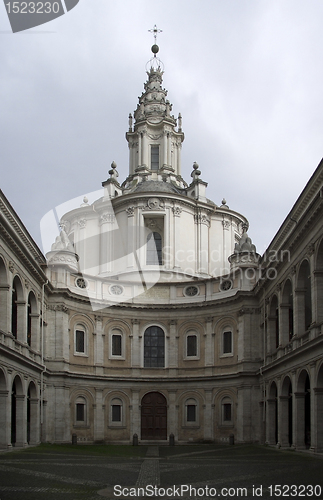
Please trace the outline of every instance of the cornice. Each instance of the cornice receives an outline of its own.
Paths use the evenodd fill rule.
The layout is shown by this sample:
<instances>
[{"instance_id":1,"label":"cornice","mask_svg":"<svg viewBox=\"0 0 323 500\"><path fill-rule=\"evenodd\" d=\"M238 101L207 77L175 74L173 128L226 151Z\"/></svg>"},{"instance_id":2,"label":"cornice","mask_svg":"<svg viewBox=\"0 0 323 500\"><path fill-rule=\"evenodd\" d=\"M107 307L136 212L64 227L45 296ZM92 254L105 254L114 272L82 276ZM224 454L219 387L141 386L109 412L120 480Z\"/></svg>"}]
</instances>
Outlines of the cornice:
<instances>
[{"instance_id":1,"label":"cornice","mask_svg":"<svg viewBox=\"0 0 323 500\"><path fill-rule=\"evenodd\" d=\"M0 189L0 216L2 220L4 226L8 226L11 227L15 235L19 237L20 241L25 245L31 255L36 261L38 260L45 264L46 262L45 258L41 251L36 244L30 235L20 219L9 202L6 198L3 192Z\"/></svg>"},{"instance_id":2,"label":"cornice","mask_svg":"<svg viewBox=\"0 0 323 500\"><path fill-rule=\"evenodd\" d=\"M14 231L9 232L0 222L0 233L4 240L10 248L10 250L14 253L16 257L25 267L39 282L43 283L47 281L47 277L40 266L35 257L32 256L26 248L21 245L18 235L13 232ZM45 267L46 262L43 256L43 264Z\"/></svg>"}]
</instances>

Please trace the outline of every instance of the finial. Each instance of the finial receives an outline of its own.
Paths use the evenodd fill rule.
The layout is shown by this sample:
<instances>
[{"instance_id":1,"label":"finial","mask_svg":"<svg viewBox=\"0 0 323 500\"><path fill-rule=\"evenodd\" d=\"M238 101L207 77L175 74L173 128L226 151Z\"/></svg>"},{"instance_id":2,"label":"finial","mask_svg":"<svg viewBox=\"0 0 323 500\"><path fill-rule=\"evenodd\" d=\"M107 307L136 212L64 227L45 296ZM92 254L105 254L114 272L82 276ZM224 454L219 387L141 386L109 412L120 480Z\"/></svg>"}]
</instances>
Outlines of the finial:
<instances>
[{"instance_id":1,"label":"finial","mask_svg":"<svg viewBox=\"0 0 323 500\"><path fill-rule=\"evenodd\" d=\"M151 70L163 73L163 64L161 60L157 57L158 51L159 53L159 48L157 44L157 35L162 32L162 30L158 29L156 23L153 28L154 29L147 30L151 33L153 33L154 39L154 43L151 48L151 50L154 55L147 64L146 69L148 74L149 69ZM150 64L150 68L147 68L148 65L149 66Z\"/></svg>"},{"instance_id":2,"label":"finial","mask_svg":"<svg viewBox=\"0 0 323 500\"><path fill-rule=\"evenodd\" d=\"M117 179L117 178L119 175L117 169L116 171L117 165L114 160L111 164L111 168L108 172L110 176L111 179Z\"/></svg>"},{"instance_id":3,"label":"finial","mask_svg":"<svg viewBox=\"0 0 323 500\"><path fill-rule=\"evenodd\" d=\"M154 55L155 58L157 56L155 55L159 52L159 48L157 44L157 34L162 32L162 30L158 29L156 23L153 28L154 29L147 30L152 33L153 33L154 39L154 44L151 48L152 51Z\"/></svg>"},{"instance_id":4,"label":"finial","mask_svg":"<svg viewBox=\"0 0 323 500\"><path fill-rule=\"evenodd\" d=\"M131 113L129 113L129 132L132 132L133 122L133 118Z\"/></svg>"},{"instance_id":5,"label":"finial","mask_svg":"<svg viewBox=\"0 0 323 500\"><path fill-rule=\"evenodd\" d=\"M178 131L181 132L182 130L182 118L181 113L179 113L178 118Z\"/></svg>"},{"instance_id":6,"label":"finial","mask_svg":"<svg viewBox=\"0 0 323 500\"><path fill-rule=\"evenodd\" d=\"M197 162L194 162L193 166L193 170L191 174L191 177L193 177L193 181L197 180L199 177L200 174L201 176L201 171L199 169L199 164L198 166Z\"/></svg>"}]
</instances>

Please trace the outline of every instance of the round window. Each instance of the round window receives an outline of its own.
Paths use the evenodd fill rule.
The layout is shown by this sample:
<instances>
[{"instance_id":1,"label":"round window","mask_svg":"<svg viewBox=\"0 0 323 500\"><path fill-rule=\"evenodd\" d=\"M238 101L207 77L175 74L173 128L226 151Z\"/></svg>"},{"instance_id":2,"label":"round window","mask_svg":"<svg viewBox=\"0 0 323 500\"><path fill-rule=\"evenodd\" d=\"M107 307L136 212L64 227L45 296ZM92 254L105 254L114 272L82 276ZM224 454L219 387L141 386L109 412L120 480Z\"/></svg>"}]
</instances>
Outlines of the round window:
<instances>
[{"instance_id":1,"label":"round window","mask_svg":"<svg viewBox=\"0 0 323 500\"><path fill-rule=\"evenodd\" d=\"M88 286L88 282L83 278L77 278L75 282L77 287L82 289L86 289Z\"/></svg>"},{"instance_id":2,"label":"round window","mask_svg":"<svg viewBox=\"0 0 323 500\"><path fill-rule=\"evenodd\" d=\"M185 288L184 293L186 296L190 297L195 296L199 294L199 288L196 286L189 286Z\"/></svg>"},{"instance_id":3,"label":"round window","mask_svg":"<svg viewBox=\"0 0 323 500\"><path fill-rule=\"evenodd\" d=\"M230 280L227 280L223 281L220 285L220 287L221 291L227 291L231 289L232 287L232 281Z\"/></svg>"}]
</instances>

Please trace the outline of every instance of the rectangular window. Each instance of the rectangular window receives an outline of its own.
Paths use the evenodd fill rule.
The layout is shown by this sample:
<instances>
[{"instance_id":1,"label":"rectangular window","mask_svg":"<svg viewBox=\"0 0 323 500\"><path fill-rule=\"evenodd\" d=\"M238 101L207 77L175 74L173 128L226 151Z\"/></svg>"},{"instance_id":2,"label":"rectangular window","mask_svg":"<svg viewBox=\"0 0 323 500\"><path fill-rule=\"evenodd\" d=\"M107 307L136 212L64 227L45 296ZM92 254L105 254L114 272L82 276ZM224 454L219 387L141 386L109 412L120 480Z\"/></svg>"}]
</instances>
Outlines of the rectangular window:
<instances>
[{"instance_id":1,"label":"rectangular window","mask_svg":"<svg viewBox=\"0 0 323 500\"><path fill-rule=\"evenodd\" d=\"M112 337L112 355L117 356L121 356L122 354L122 335L117 334L113 334Z\"/></svg>"},{"instance_id":2,"label":"rectangular window","mask_svg":"<svg viewBox=\"0 0 323 500\"><path fill-rule=\"evenodd\" d=\"M188 335L187 338L187 357L192 356L197 356L197 336L195 335Z\"/></svg>"},{"instance_id":3,"label":"rectangular window","mask_svg":"<svg viewBox=\"0 0 323 500\"><path fill-rule=\"evenodd\" d=\"M75 333L75 351L78 353L85 353L85 332L81 330L76 330Z\"/></svg>"},{"instance_id":4,"label":"rectangular window","mask_svg":"<svg viewBox=\"0 0 323 500\"><path fill-rule=\"evenodd\" d=\"M223 421L226 422L230 421L232 420L231 411L231 403L227 403L223 404Z\"/></svg>"},{"instance_id":5,"label":"rectangular window","mask_svg":"<svg viewBox=\"0 0 323 500\"><path fill-rule=\"evenodd\" d=\"M79 422L84 422L85 420L85 405L82 403L77 403L76 406L76 421Z\"/></svg>"},{"instance_id":6,"label":"rectangular window","mask_svg":"<svg viewBox=\"0 0 323 500\"><path fill-rule=\"evenodd\" d=\"M159 146L151 146L151 170L158 170L159 168Z\"/></svg>"},{"instance_id":7,"label":"rectangular window","mask_svg":"<svg viewBox=\"0 0 323 500\"><path fill-rule=\"evenodd\" d=\"M112 405L112 422L121 422L121 405Z\"/></svg>"},{"instance_id":8,"label":"rectangular window","mask_svg":"<svg viewBox=\"0 0 323 500\"><path fill-rule=\"evenodd\" d=\"M187 422L195 422L196 420L196 405L187 405Z\"/></svg>"},{"instance_id":9,"label":"rectangular window","mask_svg":"<svg viewBox=\"0 0 323 500\"><path fill-rule=\"evenodd\" d=\"M225 331L223 334L223 354L228 354L232 353L232 332L230 331Z\"/></svg>"}]
</instances>

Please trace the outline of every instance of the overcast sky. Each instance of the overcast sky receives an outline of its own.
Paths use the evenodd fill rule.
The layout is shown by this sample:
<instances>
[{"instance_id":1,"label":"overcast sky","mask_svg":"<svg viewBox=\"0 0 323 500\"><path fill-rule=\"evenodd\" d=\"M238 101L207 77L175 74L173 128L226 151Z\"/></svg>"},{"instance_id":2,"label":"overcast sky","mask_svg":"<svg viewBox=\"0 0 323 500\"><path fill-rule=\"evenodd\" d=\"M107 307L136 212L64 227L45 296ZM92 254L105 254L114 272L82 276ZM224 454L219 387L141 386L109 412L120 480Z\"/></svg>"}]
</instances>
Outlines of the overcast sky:
<instances>
[{"instance_id":1,"label":"overcast sky","mask_svg":"<svg viewBox=\"0 0 323 500\"><path fill-rule=\"evenodd\" d=\"M113 160L117 163L121 183L128 174L128 148L125 136L128 126L128 114L135 109L146 79L145 66L151 55L152 35L147 31L156 24L163 32L158 36L159 54L165 66L164 83L176 117L181 111L185 136L182 153L182 176L189 183L194 160L199 164L203 180L208 182L207 196L219 205L224 196L230 208L245 215L250 223L249 234L261 254L265 250L323 156L323 0L177 0L157 2L138 0L80 0L79 4L67 14L49 23L24 32L12 34L4 5L0 3L0 124L1 188L36 241L41 246L40 220L48 211L72 198L99 189Z\"/></svg>"}]
</instances>

